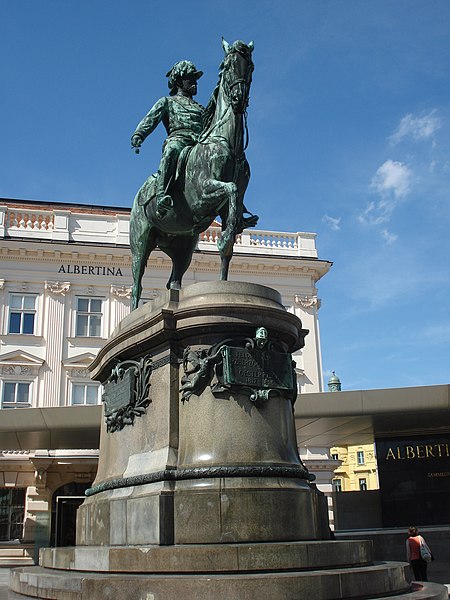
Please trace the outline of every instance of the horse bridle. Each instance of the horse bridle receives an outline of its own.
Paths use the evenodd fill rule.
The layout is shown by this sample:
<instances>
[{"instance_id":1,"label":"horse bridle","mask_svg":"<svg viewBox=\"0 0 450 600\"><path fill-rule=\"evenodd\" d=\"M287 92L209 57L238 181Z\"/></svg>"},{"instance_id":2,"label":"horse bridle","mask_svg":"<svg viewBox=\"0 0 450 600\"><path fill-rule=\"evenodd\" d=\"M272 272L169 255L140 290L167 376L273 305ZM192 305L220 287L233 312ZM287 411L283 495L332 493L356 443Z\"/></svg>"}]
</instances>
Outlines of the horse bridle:
<instances>
[{"instance_id":1,"label":"horse bridle","mask_svg":"<svg viewBox=\"0 0 450 600\"><path fill-rule=\"evenodd\" d=\"M231 93L234 87L242 83L245 87L245 91L247 99L246 105L248 105L249 97L248 93L249 89L249 77L253 70L253 64L250 58L249 58L243 53L236 49L231 50L227 57L234 53L238 54L242 57L247 60L248 64L246 73L245 77L242 77L235 80L230 84L229 84L225 76L224 78L224 90L227 97L230 102ZM221 72L224 73L225 69Z\"/></svg>"},{"instance_id":2,"label":"horse bridle","mask_svg":"<svg viewBox=\"0 0 450 600\"><path fill-rule=\"evenodd\" d=\"M245 136L243 151L247 149L249 142L249 137L247 120L248 116L247 109L249 101L249 77L253 71L253 62L243 53L236 49L232 49L229 54L236 53L248 61L246 76L236 79L230 85L224 76L224 91L227 98L231 105L231 94L234 87L240 84L244 84L244 89L246 97L246 101L243 113ZM224 69L222 73L226 70Z\"/></svg>"},{"instance_id":3,"label":"horse bridle","mask_svg":"<svg viewBox=\"0 0 450 600\"><path fill-rule=\"evenodd\" d=\"M248 147L249 137L247 119L248 118L247 109L249 98L248 92L250 87L248 79L254 67L252 61L243 53L236 49L232 49L227 56L233 53L237 53L248 61L246 76L236 79L230 85L224 76L225 68L225 60L222 64L220 70L220 78L223 78L223 87L224 93L229 103L229 107L212 129L208 128L209 129L200 136L200 143L204 142L212 133L216 128L224 124L230 117L228 111L231 105L231 92L234 87L240 83L245 84L246 100L246 104L243 113L245 136L243 151Z\"/></svg>"}]
</instances>

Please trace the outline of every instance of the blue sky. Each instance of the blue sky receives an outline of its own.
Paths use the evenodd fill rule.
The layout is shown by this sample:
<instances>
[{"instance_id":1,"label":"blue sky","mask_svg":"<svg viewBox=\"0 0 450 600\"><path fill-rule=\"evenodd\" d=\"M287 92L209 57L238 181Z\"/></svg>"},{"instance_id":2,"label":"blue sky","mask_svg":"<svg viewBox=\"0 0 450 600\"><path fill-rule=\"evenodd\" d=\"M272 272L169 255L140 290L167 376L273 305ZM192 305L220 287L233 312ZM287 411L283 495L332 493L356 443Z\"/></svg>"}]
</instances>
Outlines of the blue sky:
<instances>
[{"instance_id":1,"label":"blue sky","mask_svg":"<svg viewBox=\"0 0 450 600\"><path fill-rule=\"evenodd\" d=\"M281 231L316 231L320 257L335 262L330 273L319 283L321 338L325 374L335 368L345 390L449 383L450 347L450 3L446 0L314 0L254 1L174 0L170 2L98 0L3 0L0 6L0 44L2 93L0 97L0 197L128 206L147 173L157 168L164 133L161 127L148 139L139 157L130 151L129 138L136 124L157 98L167 93L165 73L177 59L188 58L206 73L199 83L198 101L205 104L217 79L217 69L222 57L220 39L254 41L255 69L249 111L250 143L247 154L253 172L245 203L260 216L260 228Z\"/></svg>"}]
</instances>

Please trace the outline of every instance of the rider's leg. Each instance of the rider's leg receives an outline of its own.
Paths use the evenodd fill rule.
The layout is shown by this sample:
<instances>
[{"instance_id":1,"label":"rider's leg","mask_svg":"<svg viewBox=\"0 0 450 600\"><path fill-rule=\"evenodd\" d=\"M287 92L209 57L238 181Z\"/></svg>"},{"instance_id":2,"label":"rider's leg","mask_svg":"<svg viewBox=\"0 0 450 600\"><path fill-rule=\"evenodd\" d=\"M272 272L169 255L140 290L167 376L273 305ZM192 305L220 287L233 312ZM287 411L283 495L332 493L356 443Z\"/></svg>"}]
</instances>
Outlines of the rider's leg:
<instances>
[{"instance_id":1,"label":"rider's leg","mask_svg":"<svg viewBox=\"0 0 450 600\"><path fill-rule=\"evenodd\" d=\"M174 204L171 196L166 193L171 180L174 176L178 157L181 150L178 146L178 144L170 144L166 143L163 150L163 154L158 172L156 195L157 206L156 213L158 217L163 218Z\"/></svg>"}]
</instances>

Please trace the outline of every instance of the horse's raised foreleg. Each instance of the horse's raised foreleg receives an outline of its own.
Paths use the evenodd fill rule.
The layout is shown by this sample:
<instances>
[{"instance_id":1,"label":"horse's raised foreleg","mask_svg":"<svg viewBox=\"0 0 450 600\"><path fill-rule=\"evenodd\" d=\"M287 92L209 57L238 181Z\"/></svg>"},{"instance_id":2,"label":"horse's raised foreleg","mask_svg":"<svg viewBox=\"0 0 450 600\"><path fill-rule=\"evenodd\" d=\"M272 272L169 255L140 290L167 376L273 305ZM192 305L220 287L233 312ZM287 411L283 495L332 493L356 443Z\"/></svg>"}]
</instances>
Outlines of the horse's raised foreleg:
<instances>
[{"instance_id":1,"label":"horse's raised foreleg","mask_svg":"<svg viewBox=\"0 0 450 600\"><path fill-rule=\"evenodd\" d=\"M226 204L226 219L223 219L223 226L222 233L217 243L218 248L221 260L220 280L227 280L230 262L233 255L233 250L238 224L242 216L242 206L238 206L238 190L236 184L232 182L224 182L210 179L205 182L204 191L204 198L213 197L218 205L222 207Z\"/></svg>"}]
</instances>

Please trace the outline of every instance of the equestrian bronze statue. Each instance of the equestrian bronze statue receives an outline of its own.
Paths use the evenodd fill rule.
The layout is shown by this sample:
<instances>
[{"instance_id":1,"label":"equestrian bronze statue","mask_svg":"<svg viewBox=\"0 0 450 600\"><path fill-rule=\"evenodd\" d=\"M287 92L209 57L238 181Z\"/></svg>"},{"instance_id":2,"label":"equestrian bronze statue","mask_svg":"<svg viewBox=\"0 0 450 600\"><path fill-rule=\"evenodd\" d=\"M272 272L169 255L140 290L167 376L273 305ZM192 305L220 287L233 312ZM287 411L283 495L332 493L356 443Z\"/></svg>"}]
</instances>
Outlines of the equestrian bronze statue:
<instances>
[{"instance_id":1,"label":"equestrian bronze statue","mask_svg":"<svg viewBox=\"0 0 450 600\"><path fill-rule=\"evenodd\" d=\"M220 279L227 280L235 238L244 228L256 225L258 217L247 212L242 201L251 175L245 155L247 133L246 116L253 69L252 54L254 44L237 41L231 45L223 40L225 56L220 68L219 81L205 109L193 99L197 89L197 81L202 75L190 61L180 61L168 72L170 96L160 99L139 124L132 137L132 145L137 152L145 139L161 121L168 132L158 173L150 176L144 183L136 195L131 213L130 228L133 279L132 298L132 310L138 306L142 290L142 278L150 254L157 247L172 259L172 271L166 287L180 290L183 275L190 265L199 234L210 226L216 217L220 217L222 228L217 244L221 260Z\"/></svg>"}]
</instances>

